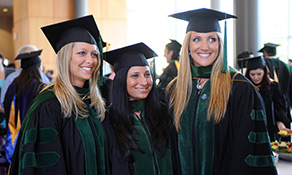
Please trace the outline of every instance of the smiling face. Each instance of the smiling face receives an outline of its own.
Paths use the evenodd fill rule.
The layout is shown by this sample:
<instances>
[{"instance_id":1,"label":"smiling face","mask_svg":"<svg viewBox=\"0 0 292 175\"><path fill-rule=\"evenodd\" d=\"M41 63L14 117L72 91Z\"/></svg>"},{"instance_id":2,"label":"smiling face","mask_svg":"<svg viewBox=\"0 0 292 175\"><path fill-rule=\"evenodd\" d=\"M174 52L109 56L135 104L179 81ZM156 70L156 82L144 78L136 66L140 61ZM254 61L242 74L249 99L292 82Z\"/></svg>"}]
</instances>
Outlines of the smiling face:
<instances>
[{"instance_id":1,"label":"smiling face","mask_svg":"<svg viewBox=\"0 0 292 175\"><path fill-rule=\"evenodd\" d=\"M75 42L72 50L71 65L71 78L70 78L72 85L79 87L83 87L85 81L90 79L94 70L96 69L98 62L98 55L97 46L93 44L89 44L84 42Z\"/></svg>"},{"instance_id":2,"label":"smiling face","mask_svg":"<svg viewBox=\"0 0 292 175\"><path fill-rule=\"evenodd\" d=\"M152 88L153 82L149 66L134 66L130 68L127 74L127 91L129 95L129 100L131 101L135 100L139 100L147 98L147 97L150 92Z\"/></svg>"},{"instance_id":3,"label":"smiling face","mask_svg":"<svg viewBox=\"0 0 292 175\"><path fill-rule=\"evenodd\" d=\"M217 57L218 57L219 49L219 40L218 36L216 32L202 33L198 33L193 31L191 34L190 39L189 48L190 52L194 65L198 67L203 66L208 66L214 63Z\"/></svg>"},{"instance_id":4,"label":"smiling face","mask_svg":"<svg viewBox=\"0 0 292 175\"><path fill-rule=\"evenodd\" d=\"M264 70L261 68L259 68L255 70L251 70L249 73L249 75L254 84L256 84L256 85L261 83L263 79L264 75Z\"/></svg>"}]
</instances>

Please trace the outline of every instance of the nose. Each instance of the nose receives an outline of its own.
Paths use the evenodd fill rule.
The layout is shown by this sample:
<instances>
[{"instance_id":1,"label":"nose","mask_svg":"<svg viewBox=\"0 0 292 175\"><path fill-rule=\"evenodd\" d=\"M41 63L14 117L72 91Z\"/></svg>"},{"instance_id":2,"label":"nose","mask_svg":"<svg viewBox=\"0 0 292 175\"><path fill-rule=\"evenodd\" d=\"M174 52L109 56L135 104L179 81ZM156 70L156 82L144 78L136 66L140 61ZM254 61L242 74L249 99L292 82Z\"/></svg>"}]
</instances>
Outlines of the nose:
<instances>
[{"instance_id":1,"label":"nose","mask_svg":"<svg viewBox=\"0 0 292 175\"><path fill-rule=\"evenodd\" d=\"M143 85L147 85L148 84L147 79L143 76L142 75L139 79L139 84Z\"/></svg>"},{"instance_id":2,"label":"nose","mask_svg":"<svg viewBox=\"0 0 292 175\"><path fill-rule=\"evenodd\" d=\"M93 63L93 59L95 59L89 54L86 58L86 63L91 64Z\"/></svg>"},{"instance_id":3,"label":"nose","mask_svg":"<svg viewBox=\"0 0 292 175\"><path fill-rule=\"evenodd\" d=\"M209 46L207 41L202 41L201 44L200 48L203 50L208 50Z\"/></svg>"}]
</instances>

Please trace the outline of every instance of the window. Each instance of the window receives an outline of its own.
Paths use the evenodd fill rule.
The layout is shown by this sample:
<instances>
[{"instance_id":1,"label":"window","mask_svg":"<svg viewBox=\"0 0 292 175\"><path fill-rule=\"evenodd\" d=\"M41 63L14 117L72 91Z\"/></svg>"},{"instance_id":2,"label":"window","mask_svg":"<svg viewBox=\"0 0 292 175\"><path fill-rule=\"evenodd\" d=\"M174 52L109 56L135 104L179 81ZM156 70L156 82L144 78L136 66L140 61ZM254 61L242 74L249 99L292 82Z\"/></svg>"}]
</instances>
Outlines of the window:
<instances>
[{"instance_id":1,"label":"window","mask_svg":"<svg viewBox=\"0 0 292 175\"><path fill-rule=\"evenodd\" d=\"M260 0L260 22L261 30L260 28L261 42L262 47L266 43L270 42L281 45L277 47L277 55L283 62L287 63L287 59L292 57L292 11L291 13L292 5L292 0L283 0L279 1L269 0Z\"/></svg>"}]
</instances>

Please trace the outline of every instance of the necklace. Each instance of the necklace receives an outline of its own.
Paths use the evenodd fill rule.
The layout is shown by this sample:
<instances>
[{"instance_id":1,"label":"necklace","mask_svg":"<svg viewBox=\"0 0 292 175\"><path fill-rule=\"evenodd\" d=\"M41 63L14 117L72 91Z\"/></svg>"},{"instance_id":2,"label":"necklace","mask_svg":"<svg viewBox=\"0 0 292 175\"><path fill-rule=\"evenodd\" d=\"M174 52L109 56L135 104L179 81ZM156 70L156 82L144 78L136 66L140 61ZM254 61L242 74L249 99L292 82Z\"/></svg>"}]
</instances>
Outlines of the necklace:
<instances>
[{"instance_id":1,"label":"necklace","mask_svg":"<svg viewBox=\"0 0 292 175\"><path fill-rule=\"evenodd\" d=\"M197 82L196 88L199 90L203 89L202 88L202 84L206 81L209 80L204 78L199 78Z\"/></svg>"}]
</instances>

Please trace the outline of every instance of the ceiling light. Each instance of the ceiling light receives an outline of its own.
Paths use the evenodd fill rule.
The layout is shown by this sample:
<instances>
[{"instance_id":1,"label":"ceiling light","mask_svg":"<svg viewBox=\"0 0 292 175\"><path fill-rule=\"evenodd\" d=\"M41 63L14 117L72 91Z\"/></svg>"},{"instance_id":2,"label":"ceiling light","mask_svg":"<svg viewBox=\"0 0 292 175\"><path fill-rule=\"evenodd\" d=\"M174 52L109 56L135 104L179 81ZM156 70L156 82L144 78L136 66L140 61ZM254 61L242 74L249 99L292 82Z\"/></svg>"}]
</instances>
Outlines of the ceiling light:
<instances>
[{"instance_id":1,"label":"ceiling light","mask_svg":"<svg viewBox=\"0 0 292 175\"><path fill-rule=\"evenodd\" d=\"M8 12L8 8L4 8L3 7L2 12L7 13Z\"/></svg>"}]
</instances>

